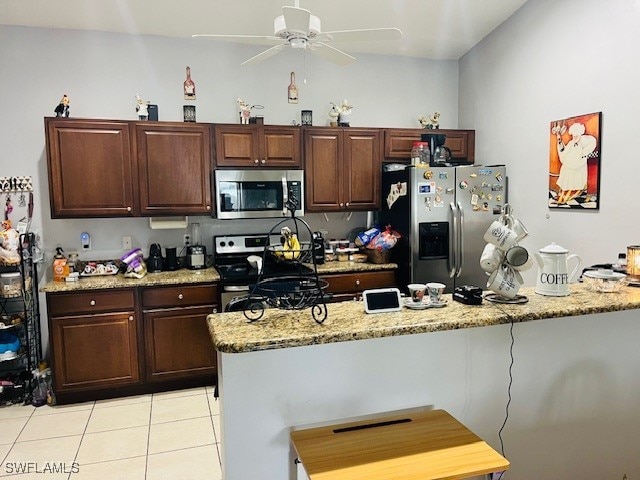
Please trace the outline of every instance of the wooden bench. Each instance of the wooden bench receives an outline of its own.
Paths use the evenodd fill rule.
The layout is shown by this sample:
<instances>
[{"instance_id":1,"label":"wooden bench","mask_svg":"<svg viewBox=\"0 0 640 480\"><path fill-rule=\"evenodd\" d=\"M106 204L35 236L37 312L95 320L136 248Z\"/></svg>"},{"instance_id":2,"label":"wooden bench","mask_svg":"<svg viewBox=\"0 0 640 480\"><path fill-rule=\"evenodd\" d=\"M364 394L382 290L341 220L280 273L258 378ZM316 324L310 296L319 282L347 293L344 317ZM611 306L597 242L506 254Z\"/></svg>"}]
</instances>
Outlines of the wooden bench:
<instances>
[{"instance_id":1,"label":"wooden bench","mask_svg":"<svg viewBox=\"0 0 640 480\"><path fill-rule=\"evenodd\" d=\"M415 413L393 414L362 421L291 431L291 438L296 453L310 480L411 480L460 479L503 471L509 468L509 462L480 438L443 410L430 410Z\"/></svg>"}]
</instances>

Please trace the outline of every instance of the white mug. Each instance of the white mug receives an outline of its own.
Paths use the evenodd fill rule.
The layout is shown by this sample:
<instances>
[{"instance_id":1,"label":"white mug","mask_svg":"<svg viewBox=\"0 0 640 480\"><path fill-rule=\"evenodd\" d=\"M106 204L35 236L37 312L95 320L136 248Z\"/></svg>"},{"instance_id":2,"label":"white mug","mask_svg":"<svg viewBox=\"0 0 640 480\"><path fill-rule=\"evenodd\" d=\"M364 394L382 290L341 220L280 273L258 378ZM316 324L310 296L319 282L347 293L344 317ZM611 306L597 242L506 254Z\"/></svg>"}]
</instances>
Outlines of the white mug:
<instances>
[{"instance_id":1,"label":"white mug","mask_svg":"<svg viewBox=\"0 0 640 480\"><path fill-rule=\"evenodd\" d=\"M424 294L427 287L425 284L409 284L407 287L411 296L411 300L416 303L423 301Z\"/></svg>"},{"instance_id":2,"label":"white mug","mask_svg":"<svg viewBox=\"0 0 640 480\"><path fill-rule=\"evenodd\" d=\"M516 243L517 239L517 233L498 221L494 221L486 231L483 237L486 242L495 245L499 250L506 251Z\"/></svg>"},{"instance_id":3,"label":"white mug","mask_svg":"<svg viewBox=\"0 0 640 480\"><path fill-rule=\"evenodd\" d=\"M510 225L509 225L512 230L516 233L517 237L517 241L521 241L523 239L528 236L529 232L528 231L524 225L519 219L515 218L513 218L513 219Z\"/></svg>"},{"instance_id":4,"label":"white mug","mask_svg":"<svg viewBox=\"0 0 640 480\"><path fill-rule=\"evenodd\" d=\"M430 303L437 304L442 302L442 295L447 285L440 283L435 282L431 282L426 284L428 294Z\"/></svg>"},{"instance_id":5,"label":"white mug","mask_svg":"<svg viewBox=\"0 0 640 480\"><path fill-rule=\"evenodd\" d=\"M483 270L488 273L492 273L500 266L503 261L504 257L504 252L498 249L494 244L488 243L483 250L480 260L480 265Z\"/></svg>"},{"instance_id":6,"label":"white mug","mask_svg":"<svg viewBox=\"0 0 640 480\"><path fill-rule=\"evenodd\" d=\"M515 270L520 271L524 271L529 269L532 265L532 261L528 252L524 247L516 245L510 248L505 254L505 260L507 264Z\"/></svg>"},{"instance_id":7,"label":"white mug","mask_svg":"<svg viewBox=\"0 0 640 480\"><path fill-rule=\"evenodd\" d=\"M491 274L487 282L486 288L497 294L510 299L515 298L523 282L522 276L516 271L509 267L504 267L498 269Z\"/></svg>"}]
</instances>

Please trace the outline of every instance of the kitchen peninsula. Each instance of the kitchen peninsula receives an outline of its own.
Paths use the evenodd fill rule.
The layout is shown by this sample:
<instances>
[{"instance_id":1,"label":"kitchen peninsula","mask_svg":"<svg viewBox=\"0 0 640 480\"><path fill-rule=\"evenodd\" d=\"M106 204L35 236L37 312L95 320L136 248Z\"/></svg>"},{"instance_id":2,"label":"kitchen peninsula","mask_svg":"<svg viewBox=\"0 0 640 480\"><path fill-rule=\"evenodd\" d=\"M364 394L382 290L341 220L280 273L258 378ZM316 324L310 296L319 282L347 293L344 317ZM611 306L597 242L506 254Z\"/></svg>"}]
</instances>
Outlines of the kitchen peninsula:
<instances>
[{"instance_id":1,"label":"kitchen peninsula","mask_svg":"<svg viewBox=\"0 0 640 480\"><path fill-rule=\"evenodd\" d=\"M529 288L522 291L530 300L524 305L485 304L473 307L450 301L445 308L366 315L361 302L346 302L328 305L328 319L318 326L307 311L289 312L268 309L262 319L250 324L241 312L208 316L208 325L218 357L222 437L222 462L224 478L296 479L296 468L289 440L290 429L349 420L384 412L427 406L446 410L498 450L497 433L503 421L510 378L510 345L513 332L512 409L504 434L506 456L511 463L511 479L536 478L537 463L555 467L559 478L575 478L591 454L616 455L624 459L635 458L631 444L628 451L611 451L601 433L604 422L619 435L633 435L640 425L637 409L640 393L637 383L638 349L631 350L639 330L640 290L628 287L615 294L595 294L581 285L573 285L570 297L542 297ZM615 354L621 348L625 349L624 359ZM577 343L584 348L564 348Z\"/></svg>"}]
</instances>

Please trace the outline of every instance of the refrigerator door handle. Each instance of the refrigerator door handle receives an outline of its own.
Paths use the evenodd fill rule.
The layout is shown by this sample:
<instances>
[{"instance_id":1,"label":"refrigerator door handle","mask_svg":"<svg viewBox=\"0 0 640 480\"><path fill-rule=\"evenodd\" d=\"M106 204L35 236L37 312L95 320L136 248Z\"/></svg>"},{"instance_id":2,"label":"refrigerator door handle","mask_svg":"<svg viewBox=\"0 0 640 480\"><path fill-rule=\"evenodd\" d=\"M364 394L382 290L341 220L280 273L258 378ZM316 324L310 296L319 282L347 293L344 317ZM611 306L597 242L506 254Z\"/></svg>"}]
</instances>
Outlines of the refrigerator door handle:
<instances>
[{"instance_id":1,"label":"refrigerator door handle","mask_svg":"<svg viewBox=\"0 0 640 480\"><path fill-rule=\"evenodd\" d=\"M447 261L447 265L449 276L450 278L454 278L456 272L457 258L457 224L456 205L452 202L450 203L451 223L451 231L449 237L449 255Z\"/></svg>"},{"instance_id":2,"label":"refrigerator door handle","mask_svg":"<svg viewBox=\"0 0 640 480\"><path fill-rule=\"evenodd\" d=\"M457 204L458 216L458 225L457 238L458 242L456 259L457 263L455 276L460 278L462 271L464 260L463 254L464 250L464 214L462 206L459 201Z\"/></svg>"}]
</instances>

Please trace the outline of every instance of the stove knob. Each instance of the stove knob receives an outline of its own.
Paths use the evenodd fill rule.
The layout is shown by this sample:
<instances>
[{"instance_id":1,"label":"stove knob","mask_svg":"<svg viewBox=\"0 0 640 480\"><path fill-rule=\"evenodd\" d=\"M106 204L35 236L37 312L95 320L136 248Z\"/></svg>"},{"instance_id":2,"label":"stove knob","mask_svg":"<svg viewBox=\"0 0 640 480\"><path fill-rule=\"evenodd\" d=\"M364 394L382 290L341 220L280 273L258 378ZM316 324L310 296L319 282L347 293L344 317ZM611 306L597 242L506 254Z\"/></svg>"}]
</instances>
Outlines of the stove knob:
<instances>
[{"instance_id":1,"label":"stove knob","mask_svg":"<svg viewBox=\"0 0 640 480\"><path fill-rule=\"evenodd\" d=\"M219 245L221 246L219 247L224 247L226 246L226 242L222 241L221 241Z\"/></svg>"},{"instance_id":2,"label":"stove knob","mask_svg":"<svg viewBox=\"0 0 640 480\"><path fill-rule=\"evenodd\" d=\"M229 241L229 247L233 247L234 246L234 242L233 241Z\"/></svg>"}]
</instances>

